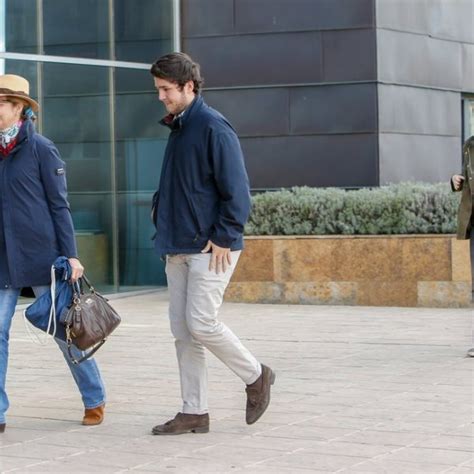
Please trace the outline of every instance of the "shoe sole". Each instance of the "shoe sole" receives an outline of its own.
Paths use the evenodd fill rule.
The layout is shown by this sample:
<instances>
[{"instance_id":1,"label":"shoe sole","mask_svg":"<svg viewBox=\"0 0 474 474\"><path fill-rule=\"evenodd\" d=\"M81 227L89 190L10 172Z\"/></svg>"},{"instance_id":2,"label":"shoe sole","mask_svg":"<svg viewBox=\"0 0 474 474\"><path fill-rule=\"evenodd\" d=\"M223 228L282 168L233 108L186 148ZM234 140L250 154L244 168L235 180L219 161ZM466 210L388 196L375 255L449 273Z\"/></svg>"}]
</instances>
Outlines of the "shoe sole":
<instances>
[{"instance_id":1,"label":"shoe sole","mask_svg":"<svg viewBox=\"0 0 474 474\"><path fill-rule=\"evenodd\" d=\"M166 436L170 435L171 436L191 433L198 434L208 433L209 431L209 427L204 427L200 428L195 428L190 430L186 430L177 432L161 432L152 430L152 434L155 435L162 435Z\"/></svg>"},{"instance_id":2,"label":"shoe sole","mask_svg":"<svg viewBox=\"0 0 474 474\"><path fill-rule=\"evenodd\" d=\"M271 391L270 389L269 394L268 401L264 408L260 414L256 419L249 423L249 422L246 423L249 425L253 424L256 422L261 418L267 409L269 405L271 397ZM275 372L271 371L270 380L270 386L275 384L276 375Z\"/></svg>"}]
</instances>

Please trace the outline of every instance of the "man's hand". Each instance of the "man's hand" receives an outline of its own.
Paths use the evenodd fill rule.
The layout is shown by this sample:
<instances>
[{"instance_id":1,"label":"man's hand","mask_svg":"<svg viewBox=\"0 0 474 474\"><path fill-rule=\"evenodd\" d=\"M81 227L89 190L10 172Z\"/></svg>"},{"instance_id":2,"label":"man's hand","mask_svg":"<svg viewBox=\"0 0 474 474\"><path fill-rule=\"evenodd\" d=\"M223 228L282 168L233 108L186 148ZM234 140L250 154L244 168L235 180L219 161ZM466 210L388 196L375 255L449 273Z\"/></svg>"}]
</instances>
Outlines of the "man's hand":
<instances>
[{"instance_id":1,"label":"man's hand","mask_svg":"<svg viewBox=\"0 0 474 474\"><path fill-rule=\"evenodd\" d=\"M453 186L456 191L460 190L462 186L463 181L465 180L464 176L460 175L453 175L452 180Z\"/></svg>"},{"instance_id":2,"label":"man's hand","mask_svg":"<svg viewBox=\"0 0 474 474\"><path fill-rule=\"evenodd\" d=\"M227 269L232 263L231 252L230 248L226 248L220 247L215 244L209 240L205 248L200 253L207 253L210 249L212 253L210 258L209 271L215 271L218 275L221 271L225 273Z\"/></svg>"},{"instance_id":3,"label":"man's hand","mask_svg":"<svg viewBox=\"0 0 474 474\"><path fill-rule=\"evenodd\" d=\"M80 262L77 258L69 258L68 260L72 270L71 278L70 279L72 283L75 283L78 279L82 277L84 272L84 268Z\"/></svg>"}]
</instances>

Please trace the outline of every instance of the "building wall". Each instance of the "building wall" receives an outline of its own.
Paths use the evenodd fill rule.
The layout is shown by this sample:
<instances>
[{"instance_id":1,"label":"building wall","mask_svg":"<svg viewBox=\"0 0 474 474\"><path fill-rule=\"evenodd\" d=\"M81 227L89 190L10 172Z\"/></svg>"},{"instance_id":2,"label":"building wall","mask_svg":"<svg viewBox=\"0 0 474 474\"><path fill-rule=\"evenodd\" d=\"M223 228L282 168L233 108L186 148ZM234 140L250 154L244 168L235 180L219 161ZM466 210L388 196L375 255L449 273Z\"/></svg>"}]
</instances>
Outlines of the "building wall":
<instances>
[{"instance_id":1,"label":"building wall","mask_svg":"<svg viewBox=\"0 0 474 474\"><path fill-rule=\"evenodd\" d=\"M201 63L206 81L205 99L233 121L241 139L253 188L266 188L299 185L357 187L411 180L434 182L443 181L459 168L462 137L461 95L474 92L474 30L472 26L474 0L218 0L182 0L182 25L183 49Z\"/></svg>"},{"instance_id":2,"label":"building wall","mask_svg":"<svg viewBox=\"0 0 474 474\"><path fill-rule=\"evenodd\" d=\"M200 63L205 79L205 99L230 119L240 136L253 189L298 185L355 187L378 184L377 101L376 38L374 0L292 0L182 0L182 49Z\"/></svg>"},{"instance_id":3,"label":"building wall","mask_svg":"<svg viewBox=\"0 0 474 474\"><path fill-rule=\"evenodd\" d=\"M435 182L442 181L459 170L461 158L462 128L461 102L463 93L474 93L474 27L474 0L377 0L376 4L379 123L380 135L379 140L380 184L411 180Z\"/></svg>"}]
</instances>

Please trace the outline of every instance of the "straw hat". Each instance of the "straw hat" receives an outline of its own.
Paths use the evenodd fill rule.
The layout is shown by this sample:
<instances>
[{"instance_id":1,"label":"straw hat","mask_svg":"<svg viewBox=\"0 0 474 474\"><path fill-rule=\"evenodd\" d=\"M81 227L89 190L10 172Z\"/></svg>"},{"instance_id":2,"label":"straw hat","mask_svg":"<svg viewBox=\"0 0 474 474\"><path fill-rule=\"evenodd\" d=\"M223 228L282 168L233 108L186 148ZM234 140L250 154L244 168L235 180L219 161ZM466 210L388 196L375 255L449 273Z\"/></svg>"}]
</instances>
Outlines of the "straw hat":
<instances>
[{"instance_id":1,"label":"straw hat","mask_svg":"<svg viewBox=\"0 0 474 474\"><path fill-rule=\"evenodd\" d=\"M38 103L29 96L29 82L24 78L17 75L7 74L5 75L0 75L0 96L14 97L22 100L26 102L30 105L34 112L38 112L39 107Z\"/></svg>"}]
</instances>

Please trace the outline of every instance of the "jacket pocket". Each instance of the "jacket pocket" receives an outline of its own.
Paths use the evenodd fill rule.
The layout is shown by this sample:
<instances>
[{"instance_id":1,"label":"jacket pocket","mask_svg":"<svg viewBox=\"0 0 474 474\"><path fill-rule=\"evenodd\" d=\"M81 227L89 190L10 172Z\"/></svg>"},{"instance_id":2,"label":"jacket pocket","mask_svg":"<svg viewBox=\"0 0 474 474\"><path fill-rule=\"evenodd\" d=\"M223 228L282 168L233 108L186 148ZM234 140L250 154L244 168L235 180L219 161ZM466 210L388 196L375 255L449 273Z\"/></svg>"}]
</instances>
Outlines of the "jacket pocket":
<instances>
[{"instance_id":1,"label":"jacket pocket","mask_svg":"<svg viewBox=\"0 0 474 474\"><path fill-rule=\"evenodd\" d=\"M202 232L204 229L203 221L200 210L196 201L197 201L196 197L194 194L189 200L191 211L196 227L199 232Z\"/></svg>"}]
</instances>

